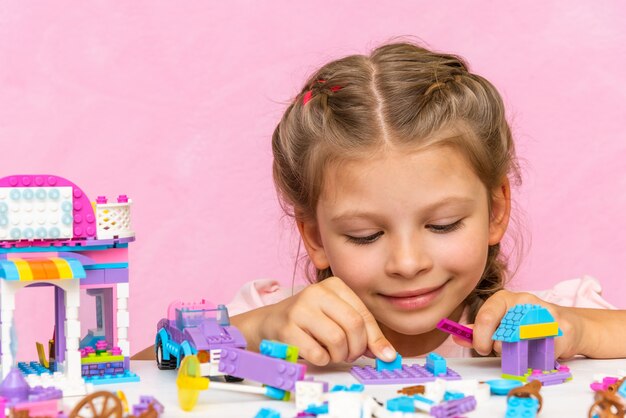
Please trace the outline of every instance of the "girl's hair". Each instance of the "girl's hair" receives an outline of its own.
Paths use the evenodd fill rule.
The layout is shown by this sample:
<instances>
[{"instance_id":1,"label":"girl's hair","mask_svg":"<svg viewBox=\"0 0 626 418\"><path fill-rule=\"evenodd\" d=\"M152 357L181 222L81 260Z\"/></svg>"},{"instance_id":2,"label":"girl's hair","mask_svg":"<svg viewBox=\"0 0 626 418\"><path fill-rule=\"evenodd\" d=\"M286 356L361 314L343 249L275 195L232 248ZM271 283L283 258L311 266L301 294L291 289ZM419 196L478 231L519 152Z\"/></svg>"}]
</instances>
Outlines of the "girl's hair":
<instances>
[{"instance_id":1,"label":"girl's hair","mask_svg":"<svg viewBox=\"0 0 626 418\"><path fill-rule=\"evenodd\" d=\"M273 168L274 179L282 206L287 214L300 219L313 219L324 180L323 175L330 164L352 159L362 158L388 147L409 147L417 150L429 146L453 146L463 154L488 191L494 190L507 176L519 182L518 166L511 134L500 95L492 84L481 76L469 72L468 65L458 56L434 52L410 43L393 43L376 48L369 56L353 55L328 63L312 76L287 110L273 133L272 144L274 157ZM489 247L485 270L476 288L468 298L471 321L484 300L504 286L507 264L498 244ZM316 282L332 276L332 270L316 270Z\"/></svg>"}]
</instances>

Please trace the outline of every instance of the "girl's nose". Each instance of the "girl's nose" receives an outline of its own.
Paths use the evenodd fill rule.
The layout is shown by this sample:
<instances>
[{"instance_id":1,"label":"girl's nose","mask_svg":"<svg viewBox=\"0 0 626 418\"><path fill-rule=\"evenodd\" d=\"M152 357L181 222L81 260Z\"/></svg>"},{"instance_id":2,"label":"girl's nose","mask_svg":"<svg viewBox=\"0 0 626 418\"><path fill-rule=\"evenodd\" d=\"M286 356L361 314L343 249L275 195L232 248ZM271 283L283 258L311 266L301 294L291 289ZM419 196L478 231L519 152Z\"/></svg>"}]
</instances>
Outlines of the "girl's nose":
<instances>
[{"instance_id":1,"label":"girl's nose","mask_svg":"<svg viewBox=\"0 0 626 418\"><path fill-rule=\"evenodd\" d=\"M428 253L428 249L416 238L404 240L396 243L390 250L390 254L386 266L387 273L392 276L408 278L413 278L431 269L432 267L432 259Z\"/></svg>"}]
</instances>

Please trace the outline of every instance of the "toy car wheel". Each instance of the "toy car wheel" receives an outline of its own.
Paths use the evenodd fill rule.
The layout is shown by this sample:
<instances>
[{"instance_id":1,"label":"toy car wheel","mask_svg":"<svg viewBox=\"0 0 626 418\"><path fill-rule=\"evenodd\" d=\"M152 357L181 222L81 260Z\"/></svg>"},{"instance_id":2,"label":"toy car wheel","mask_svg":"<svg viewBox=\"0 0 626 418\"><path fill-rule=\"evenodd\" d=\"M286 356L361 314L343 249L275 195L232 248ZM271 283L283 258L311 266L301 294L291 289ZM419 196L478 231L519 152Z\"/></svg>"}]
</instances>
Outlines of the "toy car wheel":
<instances>
[{"instance_id":1,"label":"toy car wheel","mask_svg":"<svg viewBox=\"0 0 626 418\"><path fill-rule=\"evenodd\" d=\"M230 383L231 382L240 382L244 380L245 379L229 375L224 375L224 377L225 381Z\"/></svg>"},{"instance_id":2,"label":"toy car wheel","mask_svg":"<svg viewBox=\"0 0 626 418\"><path fill-rule=\"evenodd\" d=\"M163 357L163 348L161 340L157 345L156 352L156 359L157 365L160 370L171 370L176 368L172 366L172 361L164 360Z\"/></svg>"}]
</instances>

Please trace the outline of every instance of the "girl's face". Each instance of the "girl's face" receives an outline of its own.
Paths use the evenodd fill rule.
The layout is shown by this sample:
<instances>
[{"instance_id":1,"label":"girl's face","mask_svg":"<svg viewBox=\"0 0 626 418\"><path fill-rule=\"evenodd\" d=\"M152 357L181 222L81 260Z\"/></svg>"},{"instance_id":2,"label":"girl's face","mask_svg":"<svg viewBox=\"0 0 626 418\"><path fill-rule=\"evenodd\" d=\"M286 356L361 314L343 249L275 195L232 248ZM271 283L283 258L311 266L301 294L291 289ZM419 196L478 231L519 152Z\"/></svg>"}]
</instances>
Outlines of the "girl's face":
<instances>
[{"instance_id":1,"label":"girl's face","mask_svg":"<svg viewBox=\"0 0 626 418\"><path fill-rule=\"evenodd\" d=\"M381 325L401 334L416 335L431 331L440 319L451 315L477 285L486 265L488 246L499 242L507 226L509 210L508 183L495 192L491 216L489 212L490 194L460 153L451 147L435 147L414 152L396 150L386 151L379 157L336 164L325 175L326 179L316 212L316 221L299 223L305 244L313 262L319 270L330 267L363 301Z\"/></svg>"}]
</instances>

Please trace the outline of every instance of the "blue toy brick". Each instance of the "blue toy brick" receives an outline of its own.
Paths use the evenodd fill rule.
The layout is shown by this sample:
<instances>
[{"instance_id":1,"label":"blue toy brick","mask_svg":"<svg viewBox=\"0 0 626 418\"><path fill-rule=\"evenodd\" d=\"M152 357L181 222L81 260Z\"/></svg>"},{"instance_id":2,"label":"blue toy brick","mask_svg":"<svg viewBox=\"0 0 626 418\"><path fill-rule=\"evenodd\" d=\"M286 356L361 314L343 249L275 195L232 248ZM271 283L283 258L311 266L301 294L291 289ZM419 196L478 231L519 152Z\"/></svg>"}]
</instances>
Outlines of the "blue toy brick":
<instances>
[{"instance_id":1,"label":"blue toy brick","mask_svg":"<svg viewBox=\"0 0 626 418\"><path fill-rule=\"evenodd\" d=\"M285 359L287 355L287 351L290 345L281 342L266 340L262 340L261 345L260 343L259 349L260 353L267 356L276 358Z\"/></svg>"},{"instance_id":2,"label":"blue toy brick","mask_svg":"<svg viewBox=\"0 0 626 418\"><path fill-rule=\"evenodd\" d=\"M537 416L537 412L539 407L539 403L537 399L533 398L522 398L513 396L508 399L507 404L507 408L505 418L533 418Z\"/></svg>"},{"instance_id":3,"label":"blue toy brick","mask_svg":"<svg viewBox=\"0 0 626 418\"><path fill-rule=\"evenodd\" d=\"M406 412L411 413L415 412L415 408L413 399L409 397L405 396L389 399L386 404L387 410L394 412L400 411L401 412Z\"/></svg>"},{"instance_id":4,"label":"blue toy brick","mask_svg":"<svg viewBox=\"0 0 626 418\"><path fill-rule=\"evenodd\" d=\"M502 396L507 395L509 391L515 388L523 386L524 383L518 380L502 379L493 379L484 382L490 386L490 390L492 394Z\"/></svg>"},{"instance_id":5,"label":"blue toy brick","mask_svg":"<svg viewBox=\"0 0 626 418\"><path fill-rule=\"evenodd\" d=\"M398 370L402 368L402 357L398 352L394 361L388 362L386 362L382 360L377 358L376 361L376 370L380 372L384 370Z\"/></svg>"},{"instance_id":6,"label":"blue toy brick","mask_svg":"<svg viewBox=\"0 0 626 418\"><path fill-rule=\"evenodd\" d=\"M270 386L265 386L265 395L270 398L280 400L284 400L286 395L287 391Z\"/></svg>"},{"instance_id":7,"label":"blue toy brick","mask_svg":"<svg viewBox=\"0 0 626 418\"><path fill-rule=\"evenodd\" d=\"M454 400L456 399L460 399L464 397L464 394L460 392L454 391L446 391L444 394L444 401Z\"/></svg>"},{"instance_id":8,"label":"blue toy brick","mask_svg":"<svg viewBox=\"0 0 626 418\"><path fill-rule=\"evenodd\" d=\"M509 309L501 321L499 326L491 338L496 341L512 342L516 342L520 341L519 332L520 325L528 325L539 324L549 322L554 322L554 319L547 309L539 305L523 304L525 305L516 305ZM559 335L562 335L560 328Z\"/></svg>"},{"instance_id":9,"label":"blue toy brick","mask_svg":"<svg viewBox=\"0 0 626 418\"><path fill-rule=\"evenodd\" d=\"M273 409L269 408L263 408L258 411L254 418L280 418L280 415L281 416L279 412Z\"/></svg>"},{"instance_id":10,"label":"blue toy brick","mask_svg":"<svg viewBox=\"0 0 626 418\"><path fill-rule=\"evenodd\" d=\"M351 368L351 373L361 384L411 384L434 381L437 377L446 380L460 380L461 376L453 370L448 367L446 375L435 376L423 366L417 365L403 365L401 369L395 370L384 370L380 372L371 366L361 367L355 366Z\"/></svg>"},{"instance_id":11,"label":"blue toy brick","mask_svg":"<svg viewBox=\"0 0 626 418\"><path fill-rule=\"evenodd\" d=\"M34 374L38 375L47 374L51 374L50 370L41 365L39 362L33 361L29 363L23 362L18 362L18 367L22 374L27 375Z\"/></svg>"},{"instance_id":12,"label":"blue toy brick","mask_svg":"<svg viewBox=\"0 0 626 418\"><path fill-rule=\"evenodd\" d=\"M425 403L431 405L435 404L436 403L432 400L421 395L413 395L412 398L423 403Z\"/></svg>"},{"instance_id":13,"label":"blue toy brick","mask_svg":"<svg viewBox=\"0 0 626 418\"><path fill-rule=\"evenodd\" d=\"M325 404L319 405L309 405L303 412L308 414L319 415L324 414L328 414L328 405L326 402Z\"/></svg>"},{"instance_id":14,"label":"blue toy brick","mask_svg":"<svg viewBox=\"0 0 626 418\"><path fill-rule=\"evenodd\" d=\"M85 383L91 383L95 385L104 384L113 384L135 382L139 382L140 380L139 376L132 372L128 371L123 374L119 374L114 376L108 375L98 376L84 377Z\"/></svg>"},{"instance_id":15,"label":"blue toy brick","mask_svg":"<svg viewBox=\"0 0 626 418\"><path fill-rule=\"evenodd\" d=\"M426 360L426 369L428 370L436 376L443 374L446 374L447 370L447 365L446 361L443 357L436 353L428 353Z\"/></svg>"},{"instance_id":16,"label":"blue toy brick","mask_svg":"<svg viewBox=\"0 0 626 418\"><path fill-rule=\"evenodd\" d=\"M336 385L331 388L330 392L346 391L349 392L363 392L364 390L364 385L360 384L352 384L352 385L348 387L344 385Z\"/></svg>"}]
</instances>

